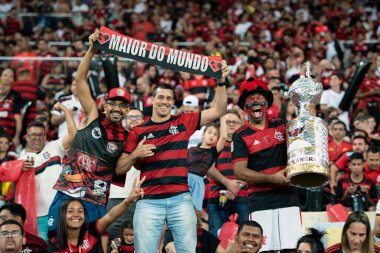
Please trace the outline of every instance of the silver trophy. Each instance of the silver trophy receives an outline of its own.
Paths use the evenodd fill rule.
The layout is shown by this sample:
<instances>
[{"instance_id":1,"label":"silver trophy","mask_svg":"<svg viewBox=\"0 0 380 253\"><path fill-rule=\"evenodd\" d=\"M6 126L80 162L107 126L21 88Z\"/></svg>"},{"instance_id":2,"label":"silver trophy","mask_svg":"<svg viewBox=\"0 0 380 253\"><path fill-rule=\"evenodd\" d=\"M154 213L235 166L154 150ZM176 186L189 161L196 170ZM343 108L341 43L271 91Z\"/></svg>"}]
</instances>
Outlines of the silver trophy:
<instances>
[{"instance_id":1,"label":"silver trophy","mask_svg":"<svg viewBox=\"0 0 380 253\"><path fill-rule=\"evenodd\" d=\"M306 66L306 77L302 76L291 85L287 94L300 112L297 118L287 123L287 140L288 150L287 148L288 166L287 176L293 185L306 188L311 188L320 187L326 185L330 179L328 148L328 132L325 121L316 116L315 106L319 104L323 88L321 83L317 83L311 78L310 73L311 64L307 61Z\"/></svg>"}]
</instances>

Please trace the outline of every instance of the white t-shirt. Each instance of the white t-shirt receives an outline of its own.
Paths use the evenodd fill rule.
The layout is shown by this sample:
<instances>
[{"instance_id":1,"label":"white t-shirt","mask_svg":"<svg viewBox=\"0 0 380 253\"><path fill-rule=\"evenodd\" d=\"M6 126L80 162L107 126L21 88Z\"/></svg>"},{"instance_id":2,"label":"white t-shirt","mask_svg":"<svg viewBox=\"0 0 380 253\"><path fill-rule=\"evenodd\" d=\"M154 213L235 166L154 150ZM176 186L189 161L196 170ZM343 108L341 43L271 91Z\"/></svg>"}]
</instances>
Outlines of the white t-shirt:
<instances>
[{"instance_id":1,"label":"white t-shirt","mask_svg":"<svg viewBox=\"0 0 380 253\"><path fill-rule=\"evenodd\" d=\"M36 154L34 163L36 187L35 191L37 212L37 217L45 216L48 215L49 208L55 196L57 191L53 189L53 187L58 179L62 169L61 161L65 153L62 143L62 138L50 142L46 145L42 151ZM24 150L21 154L19 159L23 159L27 153Z\"/></svg>"},{"instance_id":2,"label":"white t-shirt","mask_svg":"<svg viewBox=\"0 0 380 253\"><path fill-rule=\"evenodd\" d=\"M326 106L331 107L338 108L339 110L339 105L345 94L345 93L346 92L342 91L339 93L338 93L332 89L323 90L320 102L321 105L328 105ZM338 116L339 120L343 121L348 129L349 127L349 123L348 112L344 111L343 113Z\"/></svg>"},{"instance_id":3,"label":"white t-shirt","mask_svg":"<svg viewBox=\"0 0 380 253\"><path fill-rule=\"evenodd\" d=\"M124 187L116 186L118 185L111 184L109 198L115 199L116 198L121 198L123 199L127 197L130 193L132 189L133 183L134 178L140 179L140 176L141 172L133 167L128 171L128 172L126 175L125 183Z\"/></svg>"},{"instance_id":4,"label":"white t-shirt","mask_svg":"<svg viewBox=\"0 0 380 253\"><path fill-rule=\"evenodd\" d=\"M205 130L206 126L204 126L200 128L202 129L197 130L190 136L188 144L188 149L192 147L196 147L202 143L203 139L203 134Z\"/></svg>"},{"instance_id":5,"label":"white t-shirt","mask_svg":"<svg viewBox=\"0 0 380 253\"><path fill-rule=\"evenodd\" d=\"M74 121L77 128L79 127L79 124L84 115L81 104L80 105L79 99L74 98L74 95L69 95L71 96L67 96L60 99L61 103L65 106L70 110L73 110L73 108L78 108L73 116ZM66 121L64 121L59 125L58 132L58 138L60 138L68 134L67 125ZM52 110L51 113L53 115L64 115L64 113L56 110Z\"/></svg>"}]
</instances>

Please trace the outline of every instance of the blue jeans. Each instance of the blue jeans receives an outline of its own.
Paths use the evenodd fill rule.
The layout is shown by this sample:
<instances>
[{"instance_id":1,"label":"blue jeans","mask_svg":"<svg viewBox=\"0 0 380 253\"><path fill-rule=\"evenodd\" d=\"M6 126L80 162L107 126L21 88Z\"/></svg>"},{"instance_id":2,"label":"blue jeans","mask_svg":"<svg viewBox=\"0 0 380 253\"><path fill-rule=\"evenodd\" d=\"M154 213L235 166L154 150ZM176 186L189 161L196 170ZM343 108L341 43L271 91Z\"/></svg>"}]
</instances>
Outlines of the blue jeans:
<instances>
[{"instance_id":1,"label":"blue jeans","mask_svg":"<svg viewBox=\"0 0 380 253\"><path fill-rule=\"evenodd\" d=\"M203 177L200 176L192 173L188 173L188 181L189 189L192 199L194 205L198 211L202 211L203 202L205 193L205 186Z\"/></svg>"},{"instance_id":2,"label":"blue jeans","mask_svg":"<svg viewBox=\"0 0 380 253\"><path fill-rule=\"evenodd\" d=\"M168 228L172 231L175 247L177 253L194 253L196 249L197 239L197 235L196 228L197 220L190 193L184 193L175 196L163 199L142 199L137 202L133 223L134 227L134 244L136 252L141 253L151 253L156 252L159 240L165 221L166 221Z\"/></svg>"},{"instance_id":3,"label":"blue jeans","mask_svg":"<svg viewBox=\"0 0 380 253\"><path fill-rule=\"evenodd\" d=\"M211 204L209 203L207 208L209 216L209 232L218 238L218 230L222 227L224 223L229 221L229 216L232 214L237 213L238 215L237 223L239 224L243 223L248 220L249 216L249 210L248 203L244 202L237 202L227 201L224 207L220 207L219 204Z\"/></svg>"}]
</instances>

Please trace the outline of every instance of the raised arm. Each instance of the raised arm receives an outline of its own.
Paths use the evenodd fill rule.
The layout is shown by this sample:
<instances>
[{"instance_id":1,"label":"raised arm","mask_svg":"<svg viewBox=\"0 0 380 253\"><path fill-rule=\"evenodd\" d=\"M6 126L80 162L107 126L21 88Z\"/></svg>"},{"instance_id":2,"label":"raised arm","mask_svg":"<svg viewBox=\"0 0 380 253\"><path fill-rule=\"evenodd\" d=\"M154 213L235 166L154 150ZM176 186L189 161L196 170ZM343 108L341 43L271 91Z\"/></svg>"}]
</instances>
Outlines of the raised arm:
<instances>
[{"instance_id":1,"label":"raised arm","mask_svg":"<svg viewBox=\"0 0 380 253\"><path fill-rule=\"evenodd\" d=\"M201 126L207 125L211 123L225 114L227 110L227 99L226 86L225 81L227 76L229 75L230 71L225 60L223 60L221 69L222 69L222 77L218 80L217 84L218 86L216 90L215 103L213 107L203 111L201 115Z\"/></svg>"},{"instance_id":2,"label":"raised arm","mask_svg":"<svg viewBox=\"0 0 380 253\"><path fill-rule=\"evenodd\" d=\"M217 151L220 152L223 150L225 143L227 139L227 131L225 115L220 118L220 135L217 143L216 146Z\"/></svg>"},{"instance_id":3,"label":"raised arm","mask_svg":"<svg viewBox=\"0 0 380 253\"><path fill-rule=\"evenodd\" d=\"M59 102L58 102L54 105L53 109L60 111L61 111L64 113L68 131L68 134L63 137L62 139L62 143L64 150L67 150L70 146L74 138L77 131L77 129L74 121L72 115L72 111L70 110L65 106Z\"/></svg>"},{"instance_id":4,"label":"raised arm","mask_svg":"<svg viewBox=\"0 0 380 253\"><path fill-rule=\"evenodd\" d=\"M143 197L143 190L141 186L145 179L145 176L138 184L138 179L135 178L133 182L133 186L131 191L128 197L123 201L119 204L114 207L104 216L98 220L97 227L99 231L101 234L107 231L107 230L111 224L125 212L126 212L129 206L135 202L138 198Z\"/></svg>"},{"instance_id":5,"label":"raised arm","mask_svg":"<svg viewBox=\"0 0 380 253\"><path fill-rule=\"evenodd\" d=\"M97 107L96 103L92 98L90 90L87 83L87 77L92 59L95 53L95 49L93 47L93 43L98 39L99 33L98 31L89 36L89 48L82 60L77 70L76 77L78 97L82 107L85 113L85 117L83 121L84 123L84 127L86 126L95 119L99 116Z\"/></svg>"}]
</instances>

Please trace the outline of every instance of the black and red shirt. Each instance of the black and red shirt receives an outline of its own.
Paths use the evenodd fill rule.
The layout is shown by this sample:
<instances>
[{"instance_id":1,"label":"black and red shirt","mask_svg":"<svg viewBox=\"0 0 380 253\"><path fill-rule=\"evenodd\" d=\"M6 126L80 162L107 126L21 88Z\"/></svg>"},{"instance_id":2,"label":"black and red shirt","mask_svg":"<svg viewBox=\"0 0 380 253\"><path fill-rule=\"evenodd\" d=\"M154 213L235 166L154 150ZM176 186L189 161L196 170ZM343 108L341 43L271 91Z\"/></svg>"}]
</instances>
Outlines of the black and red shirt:
<instances>
[{"instance_id":1,"label":"black and red shirt","mask_svg":"<svg viewBox=\"0 0 380 253\"><path fill-rule=\"evenodd\" d=\"M232 180L236 180L233 170L232 164L231 141L226 141L223 149L216 161L215 166L222 175L227 178ZM225 186L221 184L218 184L214 181L210 179L210 184L209 203L215 204L219 202L219 190L226 190ZM244 186L239 192L233 201L236 202L248 202L248 195L247 186Z\"/></svg>"},{"instance_id":2,"label":"black and red shirt","mask_svg":"<svg viewBox=\"0 0 380 253\"><path fill-rule=\"evenodd\" d=\"M207 149L206 148L196 147L192 147L188 149L188 172L191 173L204 177L211 166L214 163L217 158L219 154L217 151L216 147L212 147Z\"/></svg>"},{"instance_id":3,"label":"black and red shirt","mask_svg":"<svg viewBox=\"0 0 380 253\"><path fill-rule=\"evenodd\" d=\"M343 253L343 252L342 248L341 243L336 243L338 244L335 244L326 249L325 253ZM380 247L379 247L376 245L374 245L374 252L376 253L380 253Z\"/></svg>"},{"instance_id":4,"label":"black and red shirt","mask_svg":"<svg viewBox=\"0 0 380 253\"><path fill-rule=\"evenodd\" d=\"M247 122L234 133L232 139L233 143L232 154L232 163L243 161L247 161L247 168L261 173L274 174L286 168L287 162L286 131L282 120L275 120L267 121L263 130L257 129ZM299 205L297 193L294 187L282 187L271 184L250 184L248 191L251 201L251 211L255 211L295 206Z\"/></svg>"},{"instance_id":5,"label":"black and red shirt","mask_svg":"<svg viewBox=\"0 0 380 253\"><path fill-rule=\"evenodd\" d=\"M144 124L133 128L129 134L124 151L128 154L132 153L143 138L146 137L145 144L153 144L157 147L154 151L154 156L143 158L138 161L141 167L141 178L146 177L145 182L141 185L144 189L144 199L158 199L171 197L189 191L187 180L188 175L187 160L187 147L190 136L200 127L201 113L197 112L172 116L166 121L157 123L150 120Z\"/></svg>"},{"instance_id":6,"label":"black and red shirt","mask_svg":"<svg viewBox=\"0 0 380 253\"><path fill-rule=\"evenodd\" d=\"M100 116L83 129L78 130L69 150L63 159L62 164L63 169L57 182L53 188L67 195L81 199L91 203L104 206L108 198L110 187L113 177L116 163L122 152L125 142L128 133L121 127L121 124L113 124L103 115ZM119 178L125 179L125 176L120 176ZM124 181L119 183L124 185Z\"/></svg>"},{"instance_id":7,"label":"black and red shirt","mask_svg":"<svg viewBox=\"0 0 380 253\"><path fill-rule=\"evenodd\" d=\"M68 253L72 252L89 253L94 253L103 252L101 241L102 235L98 229L97 226L97 221L95 221L87 224L87 229L84 236L83 243L79 246L73 245L68 242L69 243L68 247L64 249L60 249L57 237L53 237L49 242L49 253Z\"/></svg>"},{"instance_id":8,"label":"black and red shirt","mask_svg":"<svg viewBox=\"0 0 380 253\"><path fill-rule=\"evenodd\" d=\"M41 238L27 232L25 232L26 243L23 246L23 252L34 253L47 253L48 251L48 246L46 242Z\"/></svg>"},{"instance_id":9,"label":"black and red shirt","mask_svg":"<svg viewBox=\"0 0 380 253\"><path fill-rule=\"evenodd\" d=\"M8 134L12 137L14 137L16 128L15 115L20 115L20 111L22 102L20 94L16 91L10 90L7 95L3 100L4 101L0 101L0 126L5 128Z\"/></svg>"},{"instance_id":10,"label":"black and red shirt","mask_svg":"<svg viewBox=\"0 0 380 253\"><path fill-rule=\"evenodd\" d=\"M368 193L370 198L376 203L377 201L377 192L375 184L372 180L369 179L364 176L362 181L357 183L352 181L351 176L349 175L344 175L338 180L336 190L336 198L339 199L343 198L344 194L350 186L360 186L361 189L365 188L363 187L367 187L369 188ZM344 203L342 203L346 206L351 206L352 204L352 199L350 198ZM364 195L365 194L361 191L360 190L360 195Z\"/></svg>"}]
</instances>

